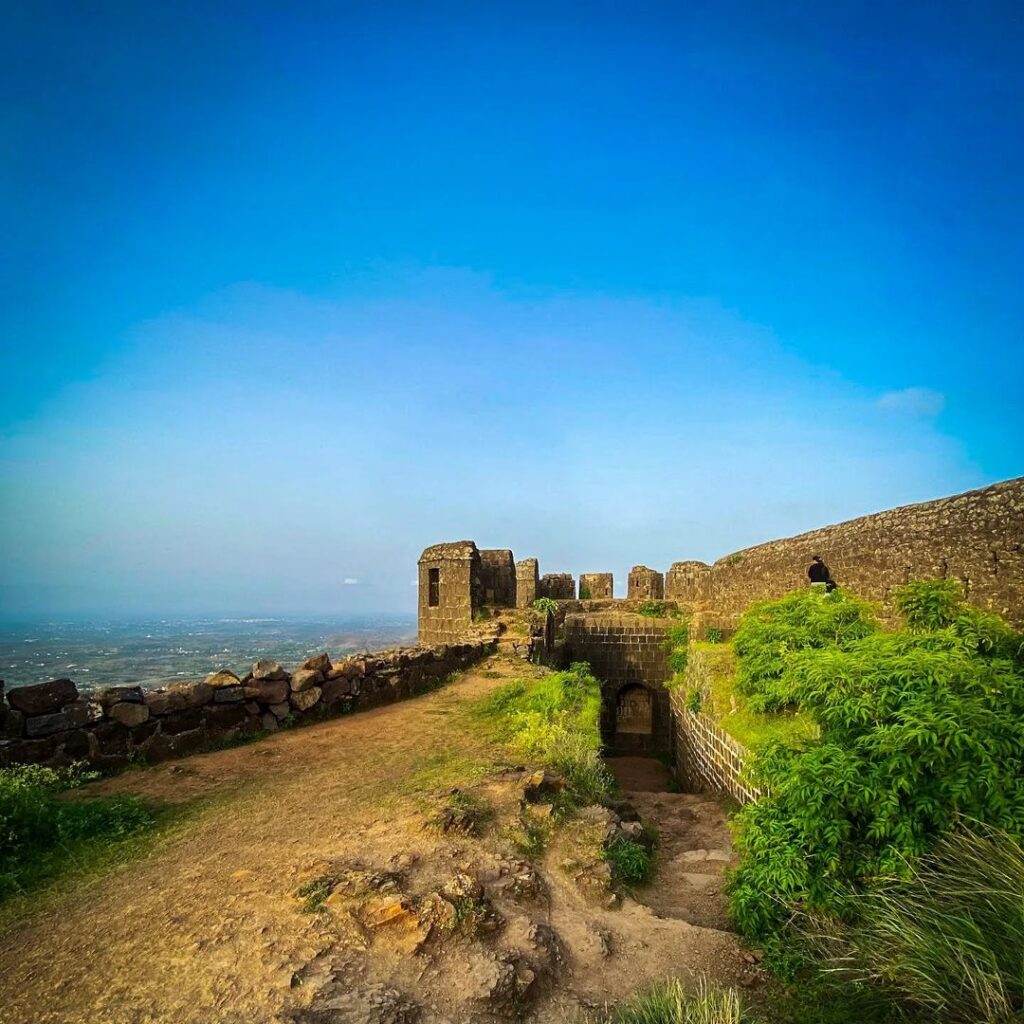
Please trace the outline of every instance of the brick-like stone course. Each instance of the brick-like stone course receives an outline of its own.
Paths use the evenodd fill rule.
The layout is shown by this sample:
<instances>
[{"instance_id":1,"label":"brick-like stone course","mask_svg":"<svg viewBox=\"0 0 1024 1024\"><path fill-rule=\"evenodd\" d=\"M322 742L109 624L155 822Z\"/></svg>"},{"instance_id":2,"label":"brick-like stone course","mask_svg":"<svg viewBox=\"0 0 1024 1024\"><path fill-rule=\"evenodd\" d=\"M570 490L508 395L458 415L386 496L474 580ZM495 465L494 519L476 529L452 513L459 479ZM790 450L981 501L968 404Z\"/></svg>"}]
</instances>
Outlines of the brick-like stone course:
<instances>
[{"instance_id":1,"label":"brick-like stone course","mask_svg":"<svg viewBox=\"0 0 1024 1024\"><path fill-rule=\"evenodd\" d=\"M539 586L540 596L558 600L576 600L576 586L574 577L568 573L548 573L541 577Z\"/></svg>"},{"instance_id":2,"label":"brick-like stone course","mask_svg":"<svg viewBox=\"0 0 1024 1024\"><path fill-rule=\"evenodd\" d=\"M671 739L668 693L664 685L670 676L665 641L667 620L614 611L600 612L576 612L567 614L564 621L566 657L568 661L586 661L601 684L603 701L602 731L607 744L618 753L652 753L669 751ZM637 686L644 687L651 711L651 730L649 734L633 732L623 733L616 729L616 720L623 707L624 691Z\"/></svg>"},{"instance_id":3,"label":"brick-like stone course","mask_svg":"<svg viewBox=\"0 0 1024 1024\"><path fill-rule=\"evenodd\" d=\"M516 577L516 608L529 608L540 595L539 590L539 567L537 558L526 558L515 563Z\"/></svg>"},{"instance_id":4,"label":"brick-like stone course","mask_svg":"<svg viewBox=\"0 0 1024 1024\"><path fill-rule=\"evenodd\" d=\"M483 604L494 607L516 607L516 592L517 576L512 550L500 549L489 550L485 549L479 551L480 561L480 571L483 593L482 598Z\"/></svg>"},{"instance_id":5,"label":"brick-like stone course","mask_svg":"<svg viewBox=\"0 0 1024 1024\"><path fill-rule=\"evenodd\" d=\"M995 612L1020 628L1024 625L1024 477L934 501L900 507L735 552L707 567L695 562L675 563L669 573L669 597L684 603L718 626L731 626L753 601L772 599L808 584L806 573L812 554L821 554L837 582L861 597L887 604L895 587L912 580L949 576L960 580L969 602Z\"/></svg>"},{"instance_id":6,"label":"brick-like stone course","mask_svg":"<svg viewBox=\"0 0 1024 1024\"><path fill-rule=\"evenodd\" d=\"M189 754L238 736L276 729L284 718L317 719L394 702L424 691L455 670L467 667L494 649L492 643L475 641L449 645L396 649L368 655L355 655L333 663L325 654L310 659L292 673L270 663L256 663L264 678L255 680L253 672L241 680L230 671L210 674L216 683L178 683L162 689L144 690L138 687L113 687L81 696L71 679L12 689L6 696L0 680L0 766L32 762L59 766L82 760L101 770L117 769L137 758L155 762Z\"/></svg>"},{"instance_id":7,"label":"brick-like stone course","mask_svg":"<svg viewBox=\"0 0 1024 1024\"><path fill-rule=\"evenodd\" d=\"M644 566L637 565L632 568L628 576L628 600L661 600L665 598L664 577L662 573Z\"/></svg>"},{"instance_id":8,"label":"brick-like stone course","mask_svg":"<svg viewBox=\"0 0 1024 1024\"><path fill-rule=\"evenodd\" d=\"M422 645L457 643L466 637L472 625L475 613L483 604L483 585L480 553L472 540L433 545L425 550L418 561L418 642ZM438 583L436 590L437 604L431 604L432 595L430 581L432 572L437 573Z\"/></svg>"}]
</instances>

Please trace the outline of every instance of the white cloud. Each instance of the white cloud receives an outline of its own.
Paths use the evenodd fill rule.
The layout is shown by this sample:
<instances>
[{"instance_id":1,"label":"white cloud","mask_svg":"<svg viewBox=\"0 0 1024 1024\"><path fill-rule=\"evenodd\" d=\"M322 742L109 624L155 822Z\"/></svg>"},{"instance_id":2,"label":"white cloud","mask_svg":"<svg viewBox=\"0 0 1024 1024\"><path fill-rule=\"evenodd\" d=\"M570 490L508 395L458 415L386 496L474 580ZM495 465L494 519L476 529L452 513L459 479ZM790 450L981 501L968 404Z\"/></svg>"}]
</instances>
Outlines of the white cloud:
<instances>
[{"instance_id":1,"label":"white cloud","mask_svg":"<svg viewBox=\"0 0 1024 1024\"><path fill-rule=\"evenodd\" d=\"M344 585L358 585L359 581L358 579L349 577L343 580Z\"/></svg>"},{"instance_id":2,"label":"white cloud","mask_svg":"<svg viewBox=\"0 0 1024 1024\"><path fill-rule=\"evenodd\" d=\"M876 402L877 407L886 411L892 411L920 416L934 416L941 412L945 404L945 396L940 392L925 387L912 387L904 389L888 391L881 395Z\"/></svg>"}]
</instances>

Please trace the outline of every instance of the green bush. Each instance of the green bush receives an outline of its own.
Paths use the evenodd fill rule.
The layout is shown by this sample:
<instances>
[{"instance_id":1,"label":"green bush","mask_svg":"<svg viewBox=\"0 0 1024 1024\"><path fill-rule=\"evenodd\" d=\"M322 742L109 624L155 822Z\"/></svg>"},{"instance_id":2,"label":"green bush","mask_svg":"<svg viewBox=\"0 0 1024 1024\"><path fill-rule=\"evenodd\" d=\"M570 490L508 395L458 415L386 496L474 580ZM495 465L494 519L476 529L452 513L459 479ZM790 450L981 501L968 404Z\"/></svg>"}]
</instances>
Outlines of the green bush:
<instances>
[{"instance_id":1,"label":"green bush","mask_svg":"<svg viewBox=\"0 0 1024 1024\"><path fill-rule=\"evenodd\" d=\"M546 765L562 774L571 793L584 803L592 803L611 792L613 785L611 774L601 758L600 716L601 704L600 686L585 663L574 663L568 671L551 674L533 682L517 681L498 688L479 704L479 713L491 723L495 736L509 745L516 755Z\"/></svg>"},{"instance_id":2,"label":"green bush","mask_svg":"<svg viewBox=\"0 0 1024 1024\"><path fill-rule=\"evenodd\" d=\"M782 676L792 654L806 649L843 648L850 643L877 632L879 627L873 613L873 606L850 596L840 589L820 594L806 588L788 594L776 601L757 602L744 614L732 642L739 661L737 684L739 690L750 697L751 708L760 711L778 710L794 705L795 698Z\"/></svg>"},{"instance_id":3,"label":"green bush","mask_svg":"<svg viewBox=\"0 0 1024 1024\"><path fill-rule=\"evenodd\" d=\"M950 831L910 871L877 884L858 899L852 923L837 935L838 950L831 950L831 969L880 988L892 1002L937 1024L1017 1024L1024 1019L1024 852L1019 842L1005 833L982 827Z\"/></svg>"},{"instance_id":4,"label":"green bush","mask_svg":"<svg viewBox=\"0 0 1024 1024\"><path fill-rule=\"evenodd\" d=\"M77 767L59 770L36 765L0 768L0 898L31 888L58 873L67 862L76 860L89 845L116 843L156 823L155 813L136 797L122 796L86 799L58 799L57 794L92 778Z\"/></svg>"},{"instance_id":5,"label":"green bush","mask_svg":"<svg viewBox=\"0 0 1024 1024\"><path fill-rule=\"evenodd\" d=\"M720 644L723 640L723 633L722 629L715 627L709 627L706 631L706 642L713 644Z\"/></svg>"},{"instance_id":6,"label":"green bush","mask_svg":"<svg viewBox=\"0 0 1024 1024\"><path fill-rule=\"evenodd\" d=\"M604 857L611 867L614 879L629 885L635 885L647 882L651 877L653 866L653 859L649 851L639 843L620 834L614 837L605 848Z\"/></svg>"},{"instance_id":7,"label":"green bush","mask_svg":"<svg viewBox=\"0 0 1024 1024\"><path fill-rule=\"evenodd\" d=\"M558 602L552 598L543 597L536 599L533 603L533 609L545 616L549 613L554 614L558 611Z\"/></svg>"},{"instance_id":8,"label":"green bush","mask_svg":"<svg viewBox=\"0 0 1024 1024\"><path fill-rule=\"evenodd\" d=\"M821 735L792 750L771 744L753 756L752 778L767 794L737 813L737 846L743 860L730 884L730 905L739 928L749 936L764 938L782 930L794 913L823 911L843 917L851 912L851 896L875 879L901 873L961 816L1002 828L1015 837L1024 834L1024 678L1009 660L980 653L976 641L946 626L929 632L872 633L843 643L788 652L772 685L819 724Z\"/></svg>"},{"instance_id":9,"label":"green bush","mask_svg":"<svg viewBox=\"0 0 1024 1024\"><path fill-rule=\"evenodd\" d=\"M591 592L589 587L585 585L581 584L579 588L579 600L587 600L591 599Z\"/></svg>"},{"instance_id":10,"label":"green bush","mask_svg":"<svg viewBox=\"0 0 1024 1024\"><path fill-rule=\"evenodd\" d=\"M640 603L637 607L637 613L643 616L659 618L667 616L667 609L665 603L660 600L648 600Z\"/></svg>"},{"instance_id":11,"label":"green bush","mask_svg":"<svg viewBox=\"0 0 1024 1024\"><path fill-rule=\"evenodd\" d=\"M692 994L688 994L679 981L675 980L656 984L632 998L612 1015L610 1024L741 1024L749 1019L744 1013L737 993L732 989L715 989L702 977Z\"/></svg>"}]
</instances>

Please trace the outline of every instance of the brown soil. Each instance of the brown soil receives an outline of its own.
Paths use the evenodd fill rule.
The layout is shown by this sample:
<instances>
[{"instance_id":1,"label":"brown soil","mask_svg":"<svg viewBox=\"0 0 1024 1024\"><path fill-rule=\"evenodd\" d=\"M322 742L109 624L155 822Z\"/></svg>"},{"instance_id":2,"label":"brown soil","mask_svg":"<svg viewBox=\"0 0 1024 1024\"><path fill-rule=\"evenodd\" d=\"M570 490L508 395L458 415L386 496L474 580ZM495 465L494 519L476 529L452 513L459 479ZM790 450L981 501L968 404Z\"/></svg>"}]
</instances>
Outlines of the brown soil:
<instances>
[{"instance_id":1,"label":"brown soil","mask_svg":"<svg viewBox=\"0 0 1024 1024\"><path fill-rule=\"evenodd\" d=\"M199 802L202 811L142 860L75 885L0 938L0 1016L6 1024L146 1024L299 1022L321 1024L353 1022L448 1024L518 1011L539 1024L576 1021L582 1008L618 1001L651 978L705 975L722 982L749 984L753 979L734 936L726 930L720 873L729 848L723 810L710 798L660 791L655 762L614 766L637 808L661 833L657 880L617 906L580 888L567 864L567 837L556 839L538 867L539 890L523 899L510 897L509 881L524 865L499 824L515 814L522 782L493 774L501 755L463 715L468 703L494 687L534 669L499 655L439 691L408 702L271 736L261 741L123 775L89 787L96 792L132 792L163 800ZM455 939L413 950L404 931L385 941L355 925L348 908L303 914L294 890L327 864L399 871L407 898L419 902L459 871L483 882L503 925L499 935ZM424 825L452 786L469 784L495 817L480 838L446 834ZM490 974L512 956L529 957L538 974L525 999L507 1005L485 1000L468 1013L471 993L491 987Z\"/></svg>"}]
</instances>

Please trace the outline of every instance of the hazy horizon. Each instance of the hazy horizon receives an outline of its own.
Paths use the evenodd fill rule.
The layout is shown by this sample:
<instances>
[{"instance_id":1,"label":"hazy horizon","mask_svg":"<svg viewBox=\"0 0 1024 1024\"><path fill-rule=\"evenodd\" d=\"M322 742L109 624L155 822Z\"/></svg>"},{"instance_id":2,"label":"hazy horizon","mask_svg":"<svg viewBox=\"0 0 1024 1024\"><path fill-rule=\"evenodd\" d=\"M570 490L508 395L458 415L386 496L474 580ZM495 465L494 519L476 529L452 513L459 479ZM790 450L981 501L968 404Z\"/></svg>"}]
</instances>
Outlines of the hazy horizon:
<instances>
[{"instance_id":1,"label":"hazy horizon","mask_svg":"<svg viewBox=\"0 0 1024 1024\"><path fill-rule=\"evenodd\" d=\"M416 558L429 543L466 538L540 559L541 572L613 571L620 590L630 565L716 559L744 547L892 507L957 493L1024 474L1024 202L1022 16L1010 5L906 5L886 11L810 4L486 5L430 12L413 5L134 4L100 8L42 1L13 10L0 74L7 88L6 239L0 356L0 615L39 616L407 613L415 608Z\"/></svg>"}]
</instances>

